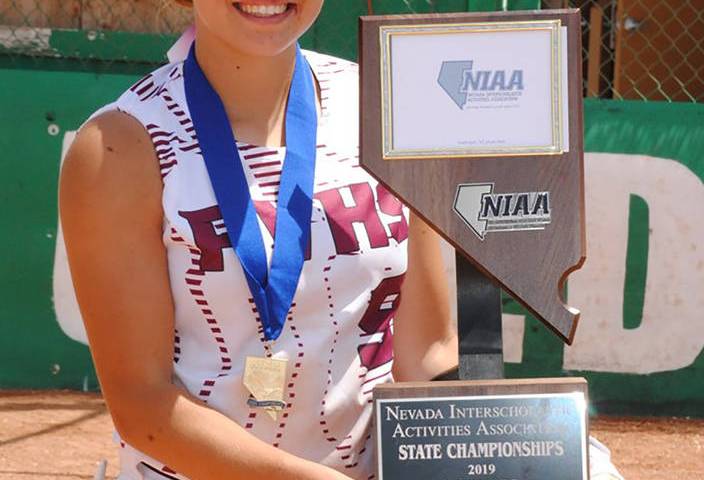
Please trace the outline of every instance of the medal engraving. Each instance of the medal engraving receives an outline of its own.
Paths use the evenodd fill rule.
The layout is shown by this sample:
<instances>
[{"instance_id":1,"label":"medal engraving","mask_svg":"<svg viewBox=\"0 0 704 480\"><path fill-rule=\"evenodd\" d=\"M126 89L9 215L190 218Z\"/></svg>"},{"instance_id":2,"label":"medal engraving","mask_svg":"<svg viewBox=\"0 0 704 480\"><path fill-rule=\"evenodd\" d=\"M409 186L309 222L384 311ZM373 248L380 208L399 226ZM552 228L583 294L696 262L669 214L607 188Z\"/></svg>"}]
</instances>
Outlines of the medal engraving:
<instances>
[{"instance_id":1,"label":"medal engraving","mask_svg":"<svg viewBox=\"0 0 704 480\"><path fill-rule=\"evenodd\" d=\"M269 358L255 357L247 356L245 362L243 384L249 391L254 398L250 398L247 403L252 407L263 408L272 419L276 420L279 412L285 407L284 396L284 390L286 378L286 374L287 360Z\"/></svg>"}]
</instances>

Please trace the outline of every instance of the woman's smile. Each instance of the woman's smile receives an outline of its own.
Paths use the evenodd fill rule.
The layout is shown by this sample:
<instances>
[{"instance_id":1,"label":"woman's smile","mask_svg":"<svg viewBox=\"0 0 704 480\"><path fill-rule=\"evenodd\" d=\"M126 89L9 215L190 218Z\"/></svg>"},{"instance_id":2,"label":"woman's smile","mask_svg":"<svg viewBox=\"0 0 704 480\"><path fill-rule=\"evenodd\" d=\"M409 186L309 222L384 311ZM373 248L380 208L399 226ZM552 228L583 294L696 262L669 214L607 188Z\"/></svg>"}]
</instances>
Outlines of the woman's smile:
<instances>
[{"instance_id":1,"label":"woman's smile","mask_svg":"<svg viewBox=\"0 0 704 480\"><path fill-rule=\"evenodd\" d=\"M296 4L291 2L280 2L276 3L269 1L269 3L258 2L255 0L250 0L246 2L233 2L232 4L241 15L251 21L267 24L277 23L284 20L296 11Z\"/></svg>"}]
</instances>

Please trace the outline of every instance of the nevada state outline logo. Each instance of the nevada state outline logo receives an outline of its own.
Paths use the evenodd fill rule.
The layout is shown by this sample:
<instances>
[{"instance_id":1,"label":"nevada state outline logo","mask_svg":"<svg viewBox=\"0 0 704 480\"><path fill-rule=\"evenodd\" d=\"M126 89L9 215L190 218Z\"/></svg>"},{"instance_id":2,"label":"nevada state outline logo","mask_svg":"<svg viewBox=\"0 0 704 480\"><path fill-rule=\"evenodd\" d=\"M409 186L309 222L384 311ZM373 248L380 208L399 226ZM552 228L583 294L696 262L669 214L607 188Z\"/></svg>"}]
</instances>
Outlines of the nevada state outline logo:
<instances>
[{"instance_id":1,"label":"nevada state outline logo","mask_svg":"<svg viewBox=\"0 0 704 480\"><path fill-rule=\"evenodd\" d=\"M443 61L438 77L438 84L461 110L475 108L516 108L525 90L524 72L522 69L508 70L501 69L493 70L475 68L474 60L464 61Z\"/></svg>"},{"instance_id":2,"label":"nevada state outline logo","mask_svg":"<svg viewBox=\"0 0 704 480\"><path fill-rule=\"evenodd\" d=\"M550 193L546 191L500 193L494 193L494 183L458 184L453 210L477 236L482 242L488 232L544 230L551 221L551 208Z\"/></svg>"}]
</instances>

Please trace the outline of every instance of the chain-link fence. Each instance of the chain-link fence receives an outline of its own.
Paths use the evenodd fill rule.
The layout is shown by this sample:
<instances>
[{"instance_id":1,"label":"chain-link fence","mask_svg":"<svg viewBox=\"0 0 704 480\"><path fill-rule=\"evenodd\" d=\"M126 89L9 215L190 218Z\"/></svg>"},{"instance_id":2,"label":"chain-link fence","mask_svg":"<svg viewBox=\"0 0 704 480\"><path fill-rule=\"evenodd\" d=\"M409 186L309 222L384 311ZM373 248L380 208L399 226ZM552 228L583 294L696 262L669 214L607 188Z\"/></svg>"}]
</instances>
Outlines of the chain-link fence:
<instances>
[{"instance_id":1,"label":"chain-link fence","mask_svg":"<svg viewBox=\"0 0 704 480\"><path fill-rule=\"evenodd\" d=\"M39 59L49 57L97 62L105 64L121 61L155 64L165 61L164 53L179 31L183 30L191 21L190 9L180 7L172 0L0 0L0 54L14 58Z\"/></svg>"},{"instance_id":2,"label":"chain-link fence","mask_svg":"<svg viewBox=\"0 0 704 480\"><path fill-rule=\"evenodd\" d=\"M704 0L328 0L319 20L303 41L305 46L352 58L356 55L357 16L369 13L412 13L504 9L577 7L581 9L583 17L584 89L587 97L698 102L704 101ZM0 0L0 55L39 58L48 56L108 62L121 61L156 63L163 61L163 53L176 36L191 20L191 10L177 5L174 0Z\"/></svg>"},{"instance_id":3,"label":"chain-link fence","mask_svg":"<svg viewBox=\"0 0 704 480\"><path fill-rule=\"evenodd\" d=\"M178 7L177 3L171 0L27 0L1 0L0 5L0 24L12 27L17 31L22 31L22 27L74 29L81 30L98 30L125 31L147 33L173 33L187 24L190 13L187 9Z\"/></svg>"},{"instance_id":4,"label":"chain-link fence","mask_svg":"<svg viewBox=\"0 0 704 480\"><path fill-rule=\"evenodd\" d=\"M704 0L571 0L543 2L555 6L573 6L581 8L583 19L583 32L585 91L586 96L607 98L704 102Z\"/></svg>"}]
</instances>

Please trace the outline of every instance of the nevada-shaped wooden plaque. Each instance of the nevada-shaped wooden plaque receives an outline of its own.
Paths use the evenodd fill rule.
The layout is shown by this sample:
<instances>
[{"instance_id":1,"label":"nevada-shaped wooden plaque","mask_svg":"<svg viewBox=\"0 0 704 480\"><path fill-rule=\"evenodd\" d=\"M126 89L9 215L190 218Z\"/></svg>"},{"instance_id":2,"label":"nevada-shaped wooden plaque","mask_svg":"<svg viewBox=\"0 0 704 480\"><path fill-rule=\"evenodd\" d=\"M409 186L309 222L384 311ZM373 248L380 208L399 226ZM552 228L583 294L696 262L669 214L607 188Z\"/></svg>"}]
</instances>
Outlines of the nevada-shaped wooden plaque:
<instances>
[{"instance_id":1,"label":"nevada-shaped wooden plaque","mask_svg":"<svg viewBox=\"0 0 704 480\"><path fill-rule=\"evenodd\" d=\"M361 17L360 24L361 111L360 148L361 164L464 255L568 343L572 341L580 312L566 304L563 297L567 275L582 265L585 255L580 15L577 10L441 14Z\"/></svg>"}]
</instances>

